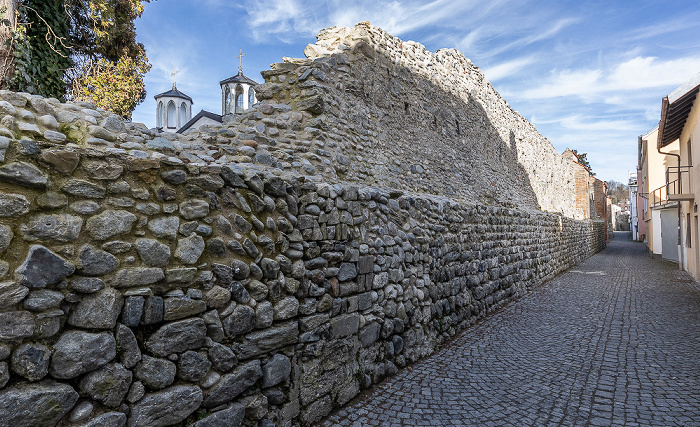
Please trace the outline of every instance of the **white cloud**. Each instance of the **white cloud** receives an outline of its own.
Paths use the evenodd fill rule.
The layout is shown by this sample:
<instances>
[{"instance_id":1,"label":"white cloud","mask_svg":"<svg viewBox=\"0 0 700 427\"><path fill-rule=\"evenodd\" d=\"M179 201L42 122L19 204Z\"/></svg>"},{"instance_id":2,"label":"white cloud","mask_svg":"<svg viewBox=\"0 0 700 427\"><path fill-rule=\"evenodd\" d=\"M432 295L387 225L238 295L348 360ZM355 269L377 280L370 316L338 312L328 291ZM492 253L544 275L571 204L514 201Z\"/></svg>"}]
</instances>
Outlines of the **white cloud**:
<instances>
[{"instance_id":1,"label":"white cloud","mask_svg":"<svg viewBox=\"0 0 700 427\"><path fill-rule=\"evenodd\" d=\"M483 71L486 79L493 83L493 82L510 76L528 66L536 62L536 57L527 57L525 58L519 58L504 62L494 66L485 68Z\"/></svg>"},{"instance_id":2,"label":"white cloud","mask_svg":"<svg viewBox=\"0 0 700 427\"><path fill-rule=\"evenodd\" d=\"M663 60L656 57L636 57L618 64L607 70L602 69L558 70L552 71L549 81L537 87L522 92L521 96L527 99L542 99L569 96L576 96L587 102L605 102L618 103L622 99L620 94L626 91L635 91L648 89L665 88L679 85L696 73L700 68L700 58L692 57L668 60Z\"/></svg>"}]
</instances>

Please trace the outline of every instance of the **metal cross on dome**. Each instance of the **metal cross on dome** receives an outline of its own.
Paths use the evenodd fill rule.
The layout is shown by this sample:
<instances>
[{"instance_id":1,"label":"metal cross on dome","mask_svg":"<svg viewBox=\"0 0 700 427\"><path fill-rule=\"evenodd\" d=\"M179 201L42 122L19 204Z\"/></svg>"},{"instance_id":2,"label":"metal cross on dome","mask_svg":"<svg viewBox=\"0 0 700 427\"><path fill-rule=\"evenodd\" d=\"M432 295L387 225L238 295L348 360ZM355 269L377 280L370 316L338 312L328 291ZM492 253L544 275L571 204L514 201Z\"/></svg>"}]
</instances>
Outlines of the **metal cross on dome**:
<instances>
[{"instance_id":1,"label":"metal cross on dome","mask_svg":"<svg viewBox=\"0 0 700 427\"><path fill-rule=\"evenodd\" d=\"M246 56L247 55L242 52L242 49L239 50L239 55L238 55L235 57L239 59L239 73L243 74L242 73L242 57Z\"/></svg>"},{"instance_id":2,"label":"metal cross on dome","mask_svg":"<svg viewBox=\"0 0 700 427\"><path fill-rule=\"evenodd\" d=\"M179 71L177 68L176 66L171 73L171 75L173 78L173 90L176 86L176 84L175 79L176 75L180 73L180 69Z\"/></svg>"}]
</instances>

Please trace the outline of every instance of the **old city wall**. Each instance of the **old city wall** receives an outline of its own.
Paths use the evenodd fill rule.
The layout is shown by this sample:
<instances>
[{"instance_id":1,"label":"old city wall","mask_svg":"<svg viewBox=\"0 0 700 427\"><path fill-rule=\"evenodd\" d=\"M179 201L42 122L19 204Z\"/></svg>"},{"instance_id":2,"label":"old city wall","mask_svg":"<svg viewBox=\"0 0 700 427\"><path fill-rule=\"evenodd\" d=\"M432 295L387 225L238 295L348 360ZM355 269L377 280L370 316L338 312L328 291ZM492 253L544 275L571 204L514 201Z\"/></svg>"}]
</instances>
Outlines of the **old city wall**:
<instances>
[{"instance_id":1,"label":"old city wall","mask_svg":"<svg viewBox=\"0 0 700 427\"><path fill-rule=\"evenodd\" d=\"M559 213L542 212L524 201L545 202L528 167L508 169L531 182L531 190L509 190L525 204L506 203L492 192L472 200L477 191L448 193L431 163L417 163L418 152L403 154L426 181L411 178L401 164L375 160L396 136L386 130L386 146L379 150L380 129L396 118L381 118L361 124L341 121L340 95L315 84L296 93L274 85L324 81L320 73L337 56L327 56L311 61L291 60L268 71L260 105L216 128L205 128L185 135L159 134L83 103L65 103L26 94L0 93L0 426L56 425L129 426L176 425L311 424L385 377L433 352L440 343L480 318L605 247L603 222L575 220ZM498 162L493 162L490 187L507 186ZM523 159L525 142L503 155ZM455 169L444 169L447 179L468 179ZM460 132L477 137L468 120ZM366 60L348 56L347 69ZM360 167L372 163L379 172Z\"/></svg>"},{"instance_id":2,"label":"old city wall","mask_svg":"<svg viewBox=\"0 0 700 427\"><path fill-rule=\"evenodd\" d=\"M272 70L262 73L268 83L255 89L260 99L292 105L315 114L315 120L308 125L322 130L336 173L344 179L380 184L409 191L444 195L460 200L485 203L510 202L521 208L532 207L576 218L585 217L575 203L574 163L560 156L549 141L536 131L535 127L509 106L484 77L480 70L455 49L442 49L433 54L418 43L403 41L378 28L362 23L352 28L329 28L319 33L317 43L306 48L307 59L284 58L286 62L272 65Z\"/></svg>"}]
</instances>

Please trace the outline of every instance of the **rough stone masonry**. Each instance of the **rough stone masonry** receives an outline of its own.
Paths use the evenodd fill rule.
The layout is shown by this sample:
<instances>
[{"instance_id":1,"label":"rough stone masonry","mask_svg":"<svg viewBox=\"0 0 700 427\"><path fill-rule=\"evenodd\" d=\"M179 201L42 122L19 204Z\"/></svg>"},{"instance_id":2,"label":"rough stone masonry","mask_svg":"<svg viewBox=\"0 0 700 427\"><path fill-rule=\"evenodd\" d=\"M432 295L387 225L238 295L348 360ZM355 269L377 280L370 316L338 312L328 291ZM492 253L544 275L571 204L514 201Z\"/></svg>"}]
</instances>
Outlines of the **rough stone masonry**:
<instances>
[{"instance_id":1,"label":"rough stone masonry","mask_svg":"<svg viewBox=\"0 0 700 427\"><path fill-rule=\"evenodd\" d=\"M417 43L403 42L364 22L355 27L325 29L306 51L308 59L288 59L263 73L266 83L256 89L261 102L241 115L229 116L221 128L203 128L183 134L159 134L82 102L63 103L23 93L0 93L0 426L309 425L397 370L429 354L445 340L498 307L600 250L606 244L602 221L575 220L572 168L529 123L506 105L475 66L454 49L430 53Z\"/></svg>"}]
</instances>

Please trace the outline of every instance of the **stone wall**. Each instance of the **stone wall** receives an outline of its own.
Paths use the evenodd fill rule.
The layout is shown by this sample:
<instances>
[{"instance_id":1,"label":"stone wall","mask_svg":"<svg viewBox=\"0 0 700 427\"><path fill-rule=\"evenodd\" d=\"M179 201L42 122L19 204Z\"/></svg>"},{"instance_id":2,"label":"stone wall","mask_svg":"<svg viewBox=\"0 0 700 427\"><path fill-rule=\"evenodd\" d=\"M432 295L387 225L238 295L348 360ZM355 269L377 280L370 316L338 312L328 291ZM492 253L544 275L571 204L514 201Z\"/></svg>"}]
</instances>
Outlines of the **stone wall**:
<instances>
[{"instance_id":1,"label":"stone wall","mask_svg":"<svg viewBox=\"0 0 700 427\"><path fill-rule=\"evenodd\" d=\"M550 171L543 162L538 179L518 163L529 149L524 142L508 152L493 132L493 146L479 133L484 121L482 104L459 131L502 151L506 161L483 165L483 175L470 177L453 168L436 172L435 159L419 165L411 148L403 158L393 157L392 134L386 127L399 116L388 105L342 116L345 105L333 103L361 96L341 78L328 90L332 63L352 74L372 57L367 44L357 43L353 52L304 61L290 60L268 72L259 97L268 100L239 116L230 116L222 128L205 128L182 135L156 133L83 103L65 103L26 94L0 92L0 426L24 426L309 425L396 370L425 356L458 331L604 247L604 223L579 220L535 209L559 181L560 156ZM443 127L425 133L436 151L454 152L457 164L462 153ZM528 188L504 179L510 174L539 183ZM414 84L438 94L417 76ZM421 144L421 134L403 144ZM416 172L405 173L404 163L413 165ZM513 199L504 202L501 189ZM517 126L532 127L516 118Z\"/></svg>"},{"instance_id":2,"label":"stone wall","mask_svg":"<svg viewBox=\"0 0 700 427\"><path fill-rule=\"evenodd\" d=\"M352 28L331 27L319 33L317 43L306 47L306 59L285 58L285 63L272 64L272 70L263 72L266 83L255 88L259 99L293 105L296 109L313 113L316 118L307 126L323 130L314 141L326 142L325 150L330 153L328 164L341 178L384 185L409 191L443 195L460 200L479 203L510 202L519 207L531 207L579 218L583 215L575 206L574 164L560 156L549 141L536 131L534 126L509 106L484 77L482 72L456 49L441 49L434 53L428 51L419 43L401 40L367 23L361 23Z\"/></svg>"}]
</instances>

